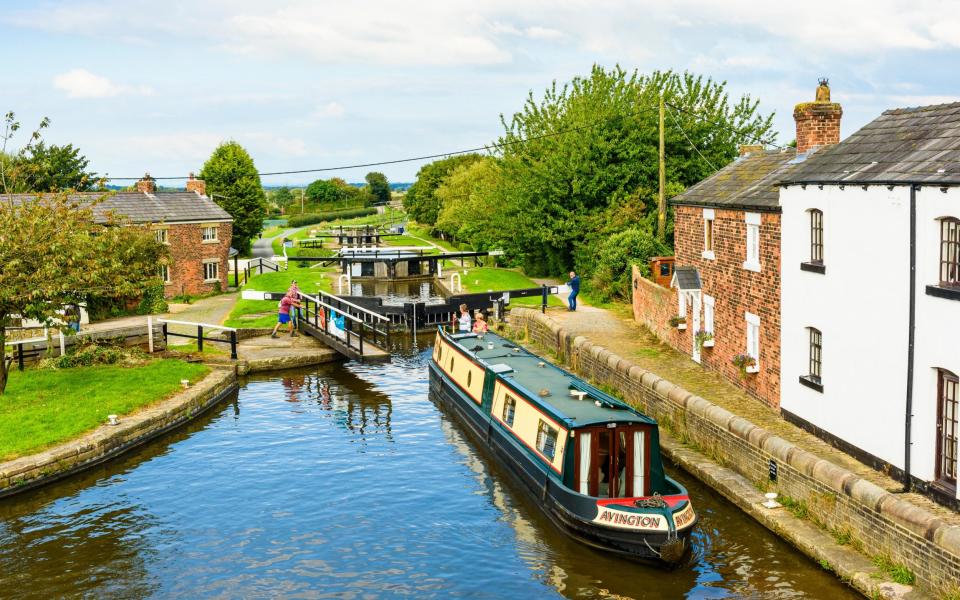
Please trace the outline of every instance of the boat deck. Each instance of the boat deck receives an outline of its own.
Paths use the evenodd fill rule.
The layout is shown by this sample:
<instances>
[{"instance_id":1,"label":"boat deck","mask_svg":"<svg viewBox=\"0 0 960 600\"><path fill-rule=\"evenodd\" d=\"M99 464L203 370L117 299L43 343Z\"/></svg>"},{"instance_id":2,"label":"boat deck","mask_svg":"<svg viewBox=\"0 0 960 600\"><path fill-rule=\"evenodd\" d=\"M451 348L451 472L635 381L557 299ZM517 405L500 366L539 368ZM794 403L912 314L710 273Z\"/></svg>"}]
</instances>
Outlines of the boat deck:
<instances>
[{"instance_id":1,"label":"boat deck","mask_svg":"<svg viewBox=\"0 0 960 600\"><path fill-rule=\"evenodd\" d=\"M638 413L586 384L579 378L554 366L547 361L499 335L488 333L481 338L474 334L457 334L450 336L459 346L461 350L485 363L507 381L522 387L541 403L551 408L572 427L608 422L624 422L633 421L654 424L653 420ZM590 391L581 399L570 394L571 390ZM511 370L507 372L497 365L503 365Z\"/></svg>"}]
</instances>

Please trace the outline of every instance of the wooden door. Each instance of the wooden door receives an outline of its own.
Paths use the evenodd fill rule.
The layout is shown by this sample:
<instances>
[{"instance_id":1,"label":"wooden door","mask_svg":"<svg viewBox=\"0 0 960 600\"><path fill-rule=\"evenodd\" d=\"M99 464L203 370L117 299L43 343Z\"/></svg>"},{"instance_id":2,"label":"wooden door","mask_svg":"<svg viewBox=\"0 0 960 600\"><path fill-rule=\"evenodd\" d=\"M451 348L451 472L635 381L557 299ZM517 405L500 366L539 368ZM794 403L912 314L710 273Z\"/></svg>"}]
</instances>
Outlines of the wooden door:
<instances>
[{"instance_id":1,"label":"wooden door","mask_svg":"<svg viewBox=\"0 0 960 600\"><path fill-rule=\"evenodd\" d=\"M958 390L960 386L957 375L945 370L939 370L937 421L936 470L937 483L955 490L957 482L958 458L958 421L960 417L958 413Z\"/></svg>"}]
</instances>

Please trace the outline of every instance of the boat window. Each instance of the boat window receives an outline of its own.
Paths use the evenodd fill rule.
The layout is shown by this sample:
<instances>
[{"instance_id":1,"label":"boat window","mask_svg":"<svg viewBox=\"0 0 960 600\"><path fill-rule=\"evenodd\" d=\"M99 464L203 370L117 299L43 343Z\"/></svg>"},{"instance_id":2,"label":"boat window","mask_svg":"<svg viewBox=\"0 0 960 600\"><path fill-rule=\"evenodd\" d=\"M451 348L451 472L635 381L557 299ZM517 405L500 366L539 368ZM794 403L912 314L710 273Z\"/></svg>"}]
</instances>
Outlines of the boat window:
<instances>
[{"instance_id":1,"label":"boat window","mask_svg":"<svg viewBox=\"0 0 960 600\"><path fill-rule=\"evenodd\" d=\"M579 455L579 482L578 491L582 494L589 495L589 490L591 447L591 441L592 435L588 432L584 432L579 435L579 442L580 446Z\"/></svg>"},{"instance_id":2,"label":"boat window","mask_svg":"<svg viewBox=\"0 0 960 600\"><path fill-rule=\"evenodd\" d=\"M627 431L623 429L617 429L618 440L617 447L617 458L616 462L617 476L616 482L617 486L617 497L627 497L626 487L627 481L627 455L629 447L628 442Z\"/></svg>"},{"instance_id":3,"label":"boat window","mask_svg":"<svg viewBox=\"0 0 960 600\"><path fill-rule=\"evenodd\" d=\"M468 370L467 386L468 388L471 386L472 382L472 370Z\"/></svg>"},{"instance_id":4,"label":"boat window","mask_svg":"<svg viewBox=\"0 0 960 600\"><path fill-rule=\"evenodd\" d=\"M597 497L606 498L610 497L610 485L613 473L612 464L612 455L610 451L611 441L612 434L609 430L604 429L598 432L598 447L596 464L599 470L598 477L598 490Z\"/></svg>"},{"instance_id":5,"label":"boat window","mask_svg":"<svg viewBox=\"0 0 960 600\"><path fill-rule=\"evenodd\" d=\"M578 489L583 489L585 479L589 484L588 488L590 494L600 498L609 498L643 496L646 492L646 442L645 431L635 426L608 426L603 428L594 428L589 432L580 432L580 455L579 484ZM587 456L586 444L582 438L587 435L593 436L594 442Z\"/></svg>"},{"instance_id":6,"label":"boat window","mask_svg":"<svg viewBox=\"0 0 960 600\"><path fill-rule=\"evenodd\" d=\"M516 400L505 393L504 396L505 396L502 416L503 420L508 426L512 427L514 422L516 404Z\"/></svg>"},{"instance_id":7,"label":"boat window","mask_svg":"<svg viewBox=\"0 0 960 600\"><path fill-rule=\"evenodd\" d=\"M542 420L540 420L539 425L536 445L539 452L551 461L554 459L558 434L558 430L552 427Z\"/></svg>"},{"instance_id":8,"label":"boat window","mask_svg":"<svg viewBox=\"0 0 960 600\"><path fill-rule=\"evenodd\" d=\"M454 364L454 358L452 355L450 358L450 362L449 363L450 365L449 369L451 373L453 372Z\"/></svg>"},{"instance_id":9,"label":"boat window","mask_svg":"<svg viewBox=\"0 0 960 600\"><path fill-rule=\"evenodd\" d=\"M437 357L438 362L442 362L443 352L443 346L439 344L438 348L438 352Z\"/></svg>"}]
</instances>

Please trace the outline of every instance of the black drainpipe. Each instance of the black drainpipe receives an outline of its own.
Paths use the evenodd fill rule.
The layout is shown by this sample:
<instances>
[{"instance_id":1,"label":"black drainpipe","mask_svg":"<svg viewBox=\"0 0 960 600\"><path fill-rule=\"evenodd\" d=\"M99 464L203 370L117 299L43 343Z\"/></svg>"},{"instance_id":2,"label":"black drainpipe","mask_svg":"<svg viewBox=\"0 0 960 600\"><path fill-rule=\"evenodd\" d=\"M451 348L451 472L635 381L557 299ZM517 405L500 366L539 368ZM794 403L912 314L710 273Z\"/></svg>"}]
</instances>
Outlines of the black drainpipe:
<instances>
[{"instance_id":1,"label":"black drainpipe","mask_svg":"<svg viewBox=\"0 0 960 600\"><path fill-rule=\"evenodd\" d=\"M915 344L916 294L916 222L917 218L916 201L916 192L919 185L910 184L910 233L909 318L907 370L907 382L905 416L905 427L904 492L911 492L911 466L913 383Z\"/></svg>"}]
</instances>

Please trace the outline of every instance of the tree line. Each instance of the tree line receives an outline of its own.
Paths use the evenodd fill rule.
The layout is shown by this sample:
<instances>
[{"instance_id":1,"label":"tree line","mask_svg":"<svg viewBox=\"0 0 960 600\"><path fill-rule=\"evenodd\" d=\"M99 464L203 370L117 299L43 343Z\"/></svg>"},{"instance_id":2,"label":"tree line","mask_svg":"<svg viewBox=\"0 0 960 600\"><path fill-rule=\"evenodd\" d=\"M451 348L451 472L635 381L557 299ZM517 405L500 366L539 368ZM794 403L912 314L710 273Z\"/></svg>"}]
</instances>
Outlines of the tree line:
<instances>
[{"instance_id":1,"label":"tree line","mask_svg":"<svg viewBox=\"0 0 960 600\"><path fill-rule=\"evenodd\" d=\"M575 268L598 298L629 297L629 264L634 263L647 273L649 257L672 254L672 213L668 214L666 236L656 236L658 176L659 102L665 100L666 194L669 198L706 177L738 156L739 145L772 138L772 115L761 114L758 101L746 95L731 100L725 83L688 73L658 71L645 75L615 67L609 70L596 65L589 74L563 85L553 84L538 98L531 91L521 110L508 118L501 115L503 130L491 153L455 156L424 165L403 200L410 217L455 241L481 250L502 248L510 260L531 275L560 275Z\"/></svg>"}]
</instances>

